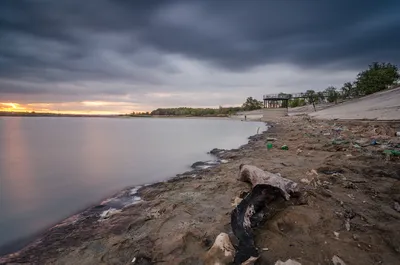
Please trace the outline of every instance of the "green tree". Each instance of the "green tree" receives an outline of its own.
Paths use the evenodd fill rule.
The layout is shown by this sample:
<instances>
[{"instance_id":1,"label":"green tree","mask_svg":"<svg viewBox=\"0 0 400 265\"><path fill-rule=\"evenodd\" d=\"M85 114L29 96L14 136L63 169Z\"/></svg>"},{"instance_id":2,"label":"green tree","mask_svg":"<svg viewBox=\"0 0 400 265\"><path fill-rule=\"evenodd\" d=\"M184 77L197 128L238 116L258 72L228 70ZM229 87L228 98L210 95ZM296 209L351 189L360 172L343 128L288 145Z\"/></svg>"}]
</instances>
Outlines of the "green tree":
<instances>
[{"instance_id":1,"label":"green tree","mask_svg":"<svg viewBox=\"0 0 400 265\"><path fill-rule=\"evenodd\" d=\"M317 92L317 97L319 102L323 102L325 100L325 96L323 92L319 91L321 92Z\"/></svg>"},{"instance_id":2,"label":"green tree","mask_svg":"<svg viewBox=\"0 0 400 265\"><path fill-rule=\"evenodd\" d=\"M318 99L318 97L317 92L316 94L314 90L307 90L305 93L305 94L307 101L313 105L314 111L316 111L315 104L315 103Z\"/></svg>"},{"instance_id":3,"label":"green tree","mask_svg":"<svg viewBox=\"0 0 400 265\"><path fill-rule=\"evenodd\" d=\"M327 88L323 91L327 94L327 98L328 102L333 103L334 101L336 104L339 97L339 93L338 93L336 88L332 86L331 86Z\"/></svg>"},{"instance_id":4,"label":"green tree","mask_svg":"<svg viewBox=\"0 0 400 265\"><path fill-rule=\"evenodd\" d=\"M247 111L259 109L263 108L263 104L262 102L257 100L258 99L253 99L252 97L248 97L245 103L243 103L242 108Z\"/></svg>"},{"instance_id":5,"label":"green tree","mask_svg":"<svg viewBox=\"0 0 400 265\"><path fill-rule=\"evenodd\" d=\"M359 73L355 82L357 91L359 95L368 95L386 89L390 86L394 84L399 80L400 76L398 72L398 67L390 63L381 63L375 62L370 65L368 69Z\"/></svg>"}]
</instances>

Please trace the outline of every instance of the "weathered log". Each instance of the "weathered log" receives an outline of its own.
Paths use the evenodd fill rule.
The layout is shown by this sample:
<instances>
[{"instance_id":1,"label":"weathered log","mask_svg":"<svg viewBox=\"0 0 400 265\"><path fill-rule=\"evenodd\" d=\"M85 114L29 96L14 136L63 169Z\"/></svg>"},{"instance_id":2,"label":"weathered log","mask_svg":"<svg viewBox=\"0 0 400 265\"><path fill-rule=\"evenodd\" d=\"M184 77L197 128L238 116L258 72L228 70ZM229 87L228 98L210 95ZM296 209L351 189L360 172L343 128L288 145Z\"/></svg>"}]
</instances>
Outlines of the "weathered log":
<instances>
[{"instance_id":1,"label":"weathered log","mask_svg":"<svg viewBox=\"0 0 400 265\"><path fill-rule=\"evenodd\" d=\"M241 164L240 167L239 180L242 181L251 183L253 188L259 184L267 184L279 188L286 200L290 200L290 194L293 194L299 191L297 183L283 177L279 174L275 174L261 169L255 166L249 165L245 165Z\"/></svg>"},{"instance_id":2,"label":"weathered log","mask_svg":"<svg viewBox=\"0 0 400 265\"><path fill-rule=\"evenodd\" d=\"M258 224L275 213L274 207L270 207L270 203L276 200L282 196L281 189L267 184L257 184L252 190L240 203L233 211L231 215L231 225L233 233L239 241L237 248L237 252L234 260L234 264L246 264L245 262L249 260L254 260L258 258L259 254L254 242L254 237L252 228L258 226ZM284 202L283 197L280 201Z\"/></svg>"}]
</instances>

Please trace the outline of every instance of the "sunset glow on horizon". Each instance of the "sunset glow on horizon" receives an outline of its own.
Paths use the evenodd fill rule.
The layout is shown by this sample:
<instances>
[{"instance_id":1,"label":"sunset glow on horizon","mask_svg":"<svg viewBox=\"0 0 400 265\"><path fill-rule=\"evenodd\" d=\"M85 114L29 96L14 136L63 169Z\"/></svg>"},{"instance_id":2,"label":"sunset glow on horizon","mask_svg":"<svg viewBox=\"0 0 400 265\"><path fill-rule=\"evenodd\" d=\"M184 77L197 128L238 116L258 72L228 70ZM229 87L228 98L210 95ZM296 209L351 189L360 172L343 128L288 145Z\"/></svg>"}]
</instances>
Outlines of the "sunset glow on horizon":
<instances>
[{"instance_id":1,"label":"sunset glow on horizon","mask_svg":"<svg viewBox=\"0 0 400 265\"><path fill-rule=\"evenodd\" d=\"M32 103L22 104L14 102L0 102L0 112L5 112L24 113L28 112L43 113L62 114L85 115L115 115L132 113L133 111L138 112L147 112L143 110L134 110L130 108L127 103L123 102L116 102L94 101L83 101L81 102L74 102L52 103ZM110 110L106 109L109 108Z\"/></svg>"}]
</instances>

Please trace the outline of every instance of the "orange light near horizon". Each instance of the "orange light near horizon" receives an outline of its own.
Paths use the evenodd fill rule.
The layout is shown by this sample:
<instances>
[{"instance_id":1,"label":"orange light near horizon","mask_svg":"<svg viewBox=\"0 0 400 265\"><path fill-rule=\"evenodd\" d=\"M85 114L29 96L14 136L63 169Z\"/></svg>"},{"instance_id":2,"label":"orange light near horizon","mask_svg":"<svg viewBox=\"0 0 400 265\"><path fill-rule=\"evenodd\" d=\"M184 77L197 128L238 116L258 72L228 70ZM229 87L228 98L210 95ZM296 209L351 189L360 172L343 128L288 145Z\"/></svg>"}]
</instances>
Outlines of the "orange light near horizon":
<instances>
[{"instance_id":1,"label":"orange light near horizon","mask_svg":"<svg viewBox=\"0 0 400 265\"><path fill-rule=\"evenodd\" d=\"M29 112L44 113L61 114L84 115L111 115L128 114L133 112L131 111L140 112L146 112L144 111L130 110L129 103L125 102L116 102L94 101L83 101L81 102L74 102L52 103L33 103L21 104L13 102L0 102L0 111L7 112ZM115 111L109 110L107 108L111 109L117 107ZM82 104L84 109L80 110L76 110L82 108Z\"/></svg>"}]
</instances>

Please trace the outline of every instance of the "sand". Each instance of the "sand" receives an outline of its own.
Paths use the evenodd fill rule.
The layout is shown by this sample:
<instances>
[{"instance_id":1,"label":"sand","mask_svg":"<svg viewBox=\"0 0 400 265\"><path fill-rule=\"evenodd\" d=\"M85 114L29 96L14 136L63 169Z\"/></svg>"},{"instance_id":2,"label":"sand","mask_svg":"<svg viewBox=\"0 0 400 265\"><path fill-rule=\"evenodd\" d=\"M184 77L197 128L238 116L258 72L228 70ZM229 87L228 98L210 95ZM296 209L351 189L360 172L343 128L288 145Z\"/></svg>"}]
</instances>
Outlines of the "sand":
<instances>
[{"instance_id":1,"label":"sand","mask_svg":"<svg viewBox=\"0 0 400 265\"><path fill-rule=\"evenodd\" d=\"M250 164L300 183L304 192L300 203L291 200L263 225L255 230L255 243L258 248L264 249L257 264L273 264L278 260L294 259L303 264L329 264L335 254L347 264L397 264L400 259L400 157L385 156L382 151L386 149L393 149L400 141L394 134L397 123L378 123L349 122L337 123L330 121L313 120L306 116L282 118L275 120L275 126L265 133L251 138L249 143L235 150L217 152L218 157L228 162L211 168L189 172L171 180L141 188L138 192L143 201L115 213L104 219L100 219L100 211L55 227L44 233L40 239L18 253L0 258L1 264L112 264L129 264L136 257L136 264L203 264L203 257L220 232L231 233L230 220L234 200L240 194L251 189L250 185L238 180L239 164ZM265 144L266 137L275 137L274 148L268 151ZM380 144L370 145L371 138L377 139ZM279 150L283 144L287 144L290 150Z\"/></svg>"}]
</instances>

